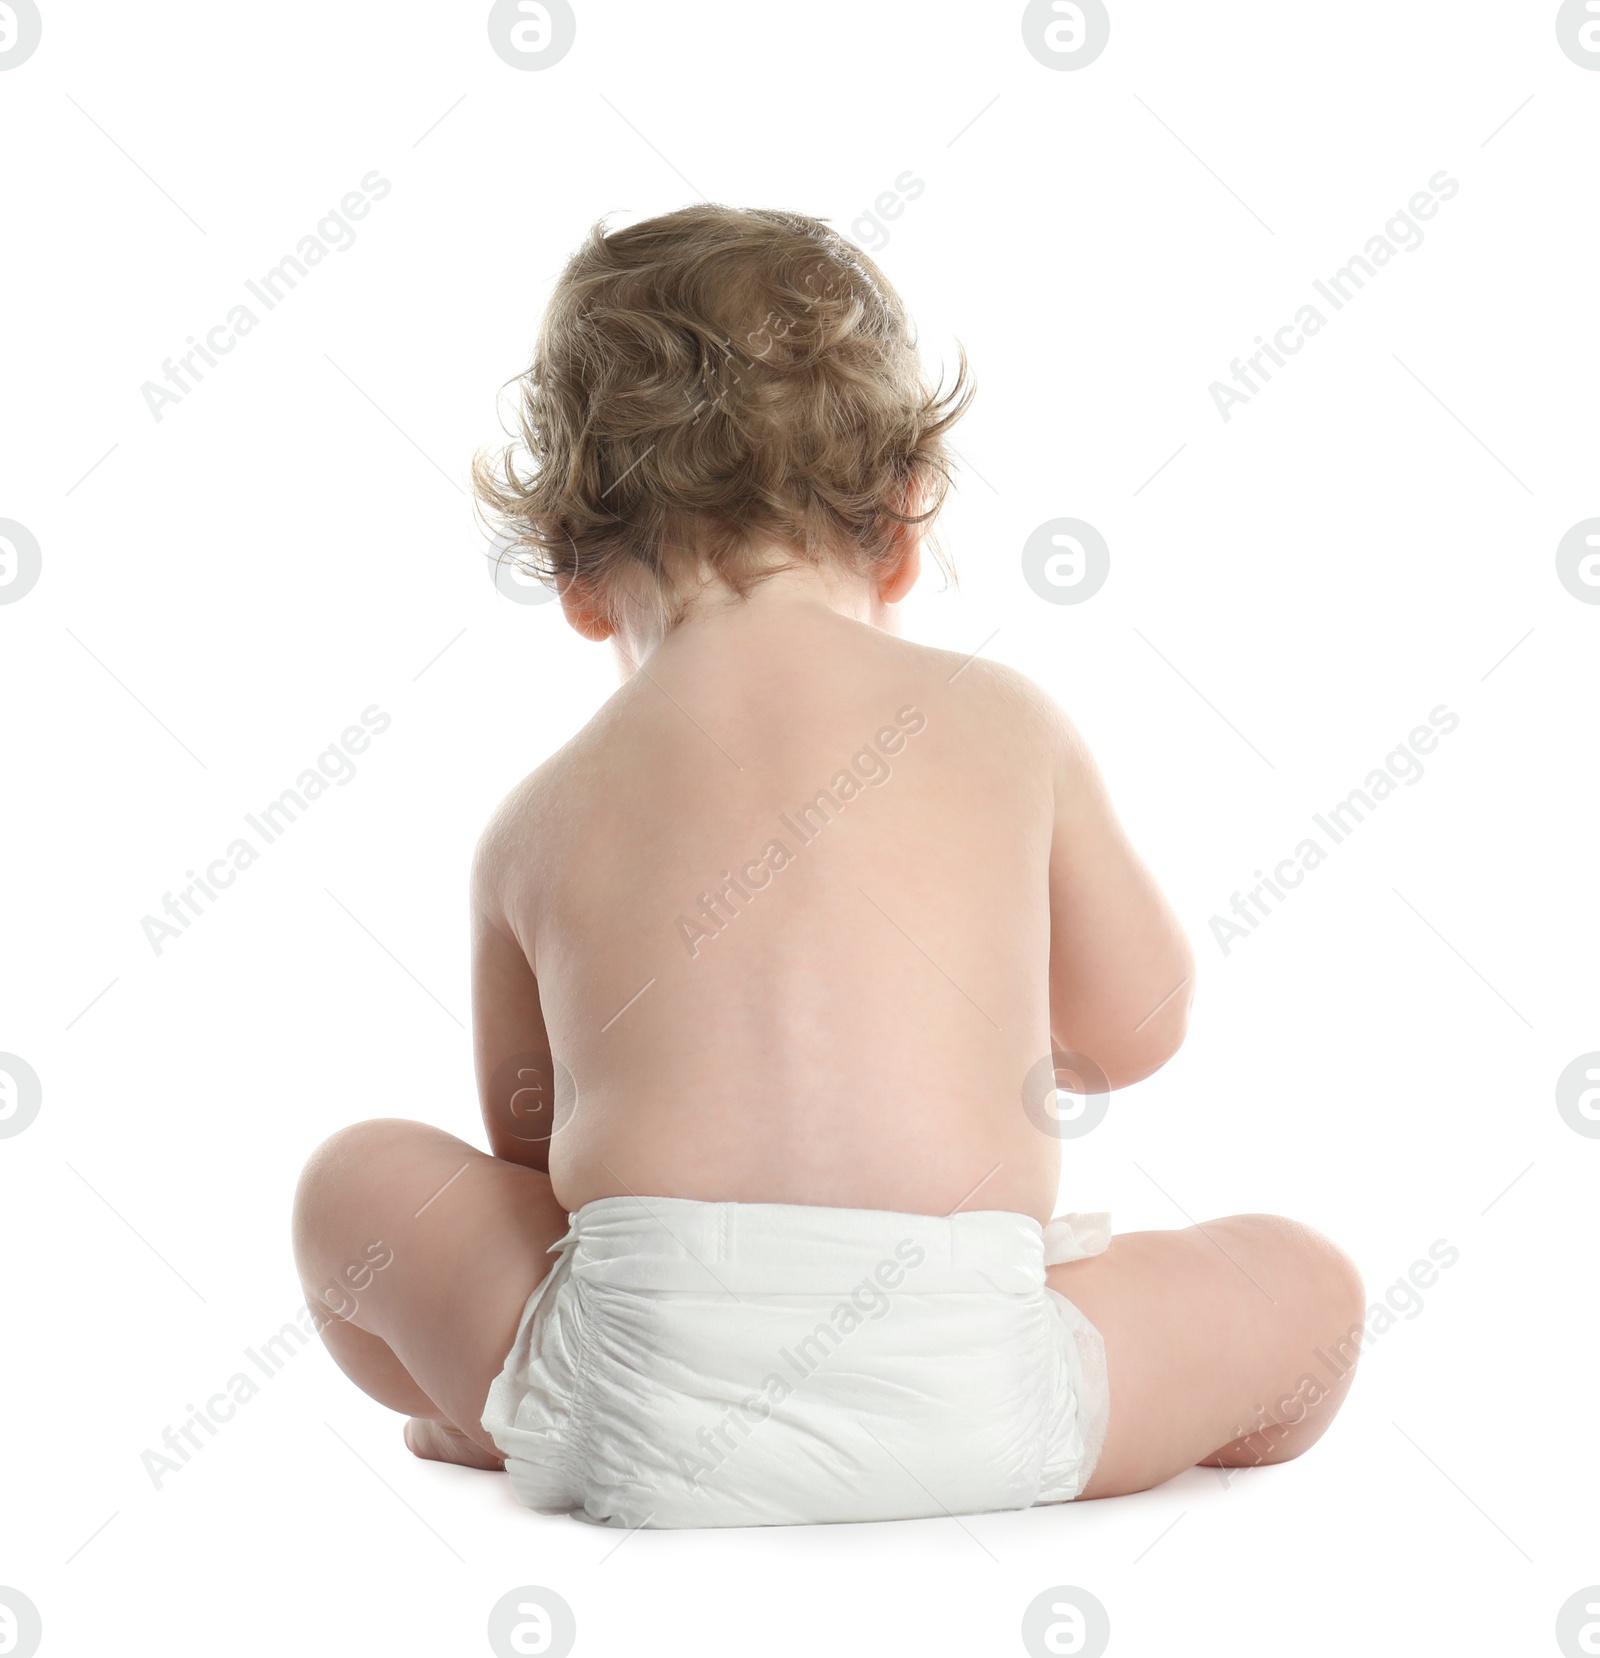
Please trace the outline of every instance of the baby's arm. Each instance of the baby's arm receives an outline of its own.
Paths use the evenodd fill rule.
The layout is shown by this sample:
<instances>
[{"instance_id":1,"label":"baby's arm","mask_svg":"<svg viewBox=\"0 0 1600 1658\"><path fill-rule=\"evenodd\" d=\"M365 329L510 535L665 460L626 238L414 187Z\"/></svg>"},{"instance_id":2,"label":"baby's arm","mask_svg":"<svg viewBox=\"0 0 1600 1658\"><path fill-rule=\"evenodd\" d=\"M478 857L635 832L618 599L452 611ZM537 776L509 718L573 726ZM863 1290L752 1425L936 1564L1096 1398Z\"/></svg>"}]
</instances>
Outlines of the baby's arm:
<instances>
[{"instance_id":1,"label":"baby's arm","mask_svg":"<svg viewBox=\"0 0 1600 1658\"><path fill-rule=\"evenodd\" d=\"M1094 1061L1114 1088L1145 1078L1167 1061L1183 1042L1195 968L1191 948L1173 912L1119 825L1100 774L1080 736L1059 710L1053 710L1056 814L1050 865L1051 944L1050 1001L1053 1039L1061 1046Z\"/></svg>"},{"instance_id":2,"label":"baby's arm","mask_svg":"<svg viewBox=\"0 0 1600 1658\"><path fill-rule=\"evenodd\" d=\"M480 1102L490 1148L497 1157L548 1173L549 1139L555 1122L555 1083L554 1066L533 970L505 915L504 890L509 837L502 830L504 808L480 841L473 867L471 889L473 1038Z\"/></svg>"}]
</instances>

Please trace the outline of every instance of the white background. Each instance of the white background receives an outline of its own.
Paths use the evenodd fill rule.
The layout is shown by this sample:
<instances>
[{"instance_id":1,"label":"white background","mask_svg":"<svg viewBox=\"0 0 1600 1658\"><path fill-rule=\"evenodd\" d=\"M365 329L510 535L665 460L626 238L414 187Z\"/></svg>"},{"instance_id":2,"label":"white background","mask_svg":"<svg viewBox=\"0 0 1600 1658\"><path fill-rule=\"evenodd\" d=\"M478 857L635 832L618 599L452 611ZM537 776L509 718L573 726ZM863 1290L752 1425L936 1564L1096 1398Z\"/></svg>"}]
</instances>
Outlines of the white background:
<instances>
[{"instance_id":1,"label":"white background","mask_svg":"<svg viewBox=\"0 0 1600 1658\"><path fill-rule=\"evenodd\" d=\"M1595 1523L1595 1179L1600 1149L1556 1112L1558 1073L1597 1047L1595 671L1600 615L1556 580L1557 541L1599 510L1594 173L1600 82L1558 49L1554 2L1208 6L1115 0L1105 55L1075 72L1046 69L1023 46L1020 5L584 3L564 62L524 73L489 49L485 6L44 3L41 47L0 79L1 513L39 538L42 577L0 616L4 867L1 1041L43 1079L38 1120L0 1145L5 1467L0 1576L41 1608L45 1653L485 1653L488 1607L519 1584L549 1585L575 1608L580 1652L1019 1653L1022 1609L1052 1585L1087 1587L1110 1612L1112 1653L1554 1653L1557 1608L1600 1575ZM625 222L700 198L818 213L871 247L917 319L932 373L967 348L981 395L954 440L968 464L942 524L961 585L928 580L908 605L908 633L1023 668L1072 711L1195 941L1202 976L1188 1046L1068 1151L1062 1206L1112 1209L1124 1230L1260 1209L1304 1218L1353 1252L1375 1302L1442 1238L1460 1258L1373 1346L1338 1424L1307 1459L1233 1478L1202 1469L1147 1494L1082 1507L856 1528L626 1536L519 1511L503 1481L411 1460L392 1418L308 1348L158 1490L140 1457L299 1309L286 1223L297 1168L320 1137L364 1115L415 1115L479 1140L469 1063L464 874L475 835L498 797L585 721L612 687L611 662L543 607L497 596L463 487L472 450L497 438L496 389L523 367L552 278L595 217ZM374 703L393 717L359 765L159 956L140 923ZM1460 192L1259 395L1224 422L1207 391L1444 168ZM1460 726L1258 929L1224 955L1209 924L1442 703ZM334 253L157 422L140 391L375 168L393 188ZM1028 533L1059 515L1089 520L1110 543L1111 578L1088 603L1046 604L1020 574ZM857 219L907 169L926 186L893 223Z\"/></svg>"}]
</instances>

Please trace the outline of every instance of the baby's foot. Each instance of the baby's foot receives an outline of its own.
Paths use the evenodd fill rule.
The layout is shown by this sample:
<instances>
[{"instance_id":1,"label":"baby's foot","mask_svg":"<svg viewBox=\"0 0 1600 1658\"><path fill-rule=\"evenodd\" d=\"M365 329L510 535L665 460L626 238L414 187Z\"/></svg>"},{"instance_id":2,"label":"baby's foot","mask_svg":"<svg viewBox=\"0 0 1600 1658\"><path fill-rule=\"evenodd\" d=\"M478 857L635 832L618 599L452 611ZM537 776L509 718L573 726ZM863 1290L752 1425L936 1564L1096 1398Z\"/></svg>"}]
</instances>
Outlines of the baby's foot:
<instances>
[{"instance_id":1,"label":"baby's foot","mask_svg":"<svg viewBox=\"0 0 1600 1658\"><path fill-rule=\"evenodd\" d=\"M450 1425L424 1418L412 1417L404 1426L404 1437L407 1448L419 1458L450 1463L486 1470L501 1471L505 1466L502 1458L484 1450L459 1430Z\"/></svg>"}]
</instances>

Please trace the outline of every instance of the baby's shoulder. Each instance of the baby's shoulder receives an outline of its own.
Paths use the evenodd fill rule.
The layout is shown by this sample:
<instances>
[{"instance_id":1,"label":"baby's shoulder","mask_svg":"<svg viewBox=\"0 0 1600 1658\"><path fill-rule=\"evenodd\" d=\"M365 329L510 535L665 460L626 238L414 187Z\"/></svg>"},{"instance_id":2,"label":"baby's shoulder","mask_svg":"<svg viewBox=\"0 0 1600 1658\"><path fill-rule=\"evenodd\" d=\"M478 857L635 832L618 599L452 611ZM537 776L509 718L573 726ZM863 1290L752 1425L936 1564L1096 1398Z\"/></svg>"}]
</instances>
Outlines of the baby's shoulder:
<instances>
[{"instance_id":1,"label":"baby's shoulder","mask_svg":"<svg viewBox=\"0 0 1600 1658\"><path fill-rule=\"evenodd\" d=\"M1054 699L1028 675L1004 663L987 658L979 652L965 653L914 644L903 644L920 666L925 696L929 703L960 714L964 723L993 731L1021 744L1036 745L1042 751L1056 753L1070 728L1063 712Z\"/></svg>"},{"instance_id":2,"label":"baby's shoulder","mask_svg":"<svg viewBox=\"0 0 1600 1658\"><path fill-rule=\"evenodd\" d=\"M472 862L472 886L475 902L491 914L504 908L507 886L514 872L534 865L569 792L567 780L573 770L575 738L514 785L495 807L478 838Z\"/></svg>"}]
</instances>

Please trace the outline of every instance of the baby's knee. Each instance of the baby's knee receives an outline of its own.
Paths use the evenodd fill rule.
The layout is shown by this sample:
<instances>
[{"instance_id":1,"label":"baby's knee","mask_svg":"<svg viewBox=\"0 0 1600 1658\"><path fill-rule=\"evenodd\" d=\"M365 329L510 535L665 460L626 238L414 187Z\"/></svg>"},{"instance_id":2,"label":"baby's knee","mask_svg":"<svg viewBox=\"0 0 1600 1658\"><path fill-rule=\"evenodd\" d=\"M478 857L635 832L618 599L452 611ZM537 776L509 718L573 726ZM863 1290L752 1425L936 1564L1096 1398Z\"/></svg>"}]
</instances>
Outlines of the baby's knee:
<instances>
[{"instance_id":1,"label":"baby's knee","mask_svg":"<svg viewBox=\"0 0 1600 1658\"><path fill-rule=\"evenodd\" d=\"M1348 1331L1361 1326L1365 1316L1365 1291L1361 1274L1352 1258L1328 1237L1308 1225L1283 1216L1266 1214L1232 1216L1224 1225L1247 1232L1282 1287L1306 1319L1335 1340Z\"/></svg>"},{"instance_id":2,"label":"baby's knee","mask_svg":"<svg viewBox=\"0 0 1600 1658\"><path fill-rule=\"evenodd\" d=\"M1365 1320L1365 1287L1359 1268L1346 1252L1321 1234L1314 1234L1322 1246L1322 1273L1330 1321L1337 1338L1343 1339L1362 1328Z\"/></svg>"},{"instance_id":3,"label":"baby's knee","mask_svg":"<svg viewBox=\"0 0 1600 1658\"><path fill-rule=\"evenodd\" d=\"M297 1186L294 1203L294 1232L298 1251L314 1248L317 1237L325 1231L330 1220L367 1206L387 1183L396 1161L414 1153L422 1141L439 1136L440 1131L425 1124L402 1119L370 1119L341 1128L318 1145L305 1164Z\"/></svg>"},{"instance_id":4,"label":"baby's knee","mask_svg":"<svg viewBox=\"0 0 1600 1658\"><path fill-rule=\"evenodd\" d=\"M1307 1300L1319 1326L1327 1331L1329 1340L1336 1341L1363 1324L1365 1313L1365 1290L1361 1273L1352 1258L1327 1236L1312 1228L1296 1222L1285 1222L1299 1238L1307 1282Z\"/></svg>"}]
</instances>

